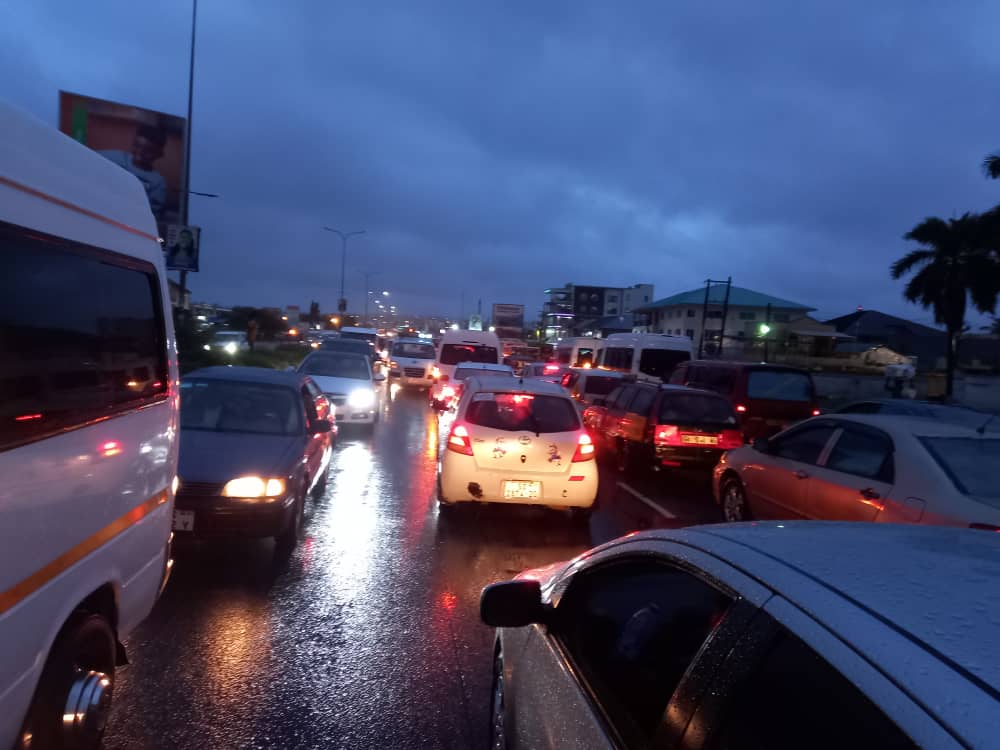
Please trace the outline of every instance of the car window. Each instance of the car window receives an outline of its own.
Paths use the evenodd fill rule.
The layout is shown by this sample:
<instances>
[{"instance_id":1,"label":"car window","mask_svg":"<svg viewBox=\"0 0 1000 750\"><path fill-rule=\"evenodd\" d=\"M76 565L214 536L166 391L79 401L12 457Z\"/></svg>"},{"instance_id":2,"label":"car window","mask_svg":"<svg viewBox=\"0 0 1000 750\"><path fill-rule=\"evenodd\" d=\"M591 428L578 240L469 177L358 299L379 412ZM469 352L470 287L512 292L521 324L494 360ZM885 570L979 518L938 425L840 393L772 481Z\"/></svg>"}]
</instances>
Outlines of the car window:
<instances>
[{"instance_id":1,"label":"car window","mask_svg":"<svg viewBox=\"0 0 1000 750\"><path fill-rule=\"evenodd\" d=\"M816 463L836 428L829 425L818 425L800 429L774 439L769 450L771 454L781 458L812 464Z\"/></svg>"},{"instance_id":2,"label":"car window","mask_svg":"<svg viewBox=\"0 0 1000 750\"><path fill-rule=\"evenodd\" d=\"M619 385L610 391L605 400L605 405L610 409L624 390L624 386Z\"/></svg>"},{"instance_id":3,"label":"car window","mask_svg":"<svg viewBox=\"0 0 1000 750\"><path fill-rule=\"evenodd\" d=\"M812 381L808 373L790 370L753 369L748 373L747 392L749 398L754 399L801 402L811 402L815 396Z\"/></svg>"},{"instance_id":4,"label":"car window","mask_svg":"<svg viewBox=\"0 0 1000 750\"><path fill-rule=\"evenodd\" d=\"M996 480L996 466L1000 464L1000 440L986 437L972 438L922 437L921 442L960 492L994 506L1000 506L1000 484Z\"/></svg>"},{"instance_id":5,"label":"car window","mask_svg":"<svg viewBox=\"0 0 1000 750\"><path fill-rule=\"evenodd\" d=\"M436 353L433 345L429 344L405 342L396 342L392 348L392 356L395 357L425 359L434 359Z\"/></svg>"},{"instance_id":6,"label":"car window","mask_svg":"<svg viewBox=\"0 0 1000 750\"><path fill-rule=\"evenodd\" d=\"M639 361L639 372L666 380L672 373L679 363L690 360L690 352L667 349L641 349Z\"/></svg>"},{"instance_id":7,"label":"car window","mask_svg":"<svg viewBox=\"0 0 1000 750\"><path fill-rule=\"evenodd\" d=\"M784 631L758 667L736 686L730 699L728 712L721 717L714 737L709 746L713 750L756 750L763 747L772 750L838 750L861 746L890 750L915 748L916 744L866 696L847 679L797 637Z\"/></svg>"},{"instance_id":8,"label":"car window","mask_svg":"<svg viewBox=\"0 0 1000 750\"><path fill-rule=\"evenodd\" d=\"M609 394L617 387L620 382L618 378L596 375L586 375L583 388L585 393L597 396L604 396Z\"/></svg>"},{"instance_id":9,"label":"car window","mask_svg":"<svg viewBox=\"0 0 1000 750\"><path fill-rule=\"evenodd\" d=\"M306 416L307 424L311 425L315 423L319 417L315 405L315 398L310 392L307 386L303 386L301 392L303 404Z\"/></svg>"},{"instance_id":10,"label":"car window","mask_svg":"<svg viewBox=\"0 0 1000 750\"><path fill-rule=\"evenodd\" d=\"M836 413L853 414L874 414L881 412L881 405L876 402L858 402L839 408Z\"/></svg>"},{"instance_id":11,"label":"car window","mask_svg":"<svg viewBox=\"0 0 1000 750\"><path fill-rule=\"evenodd\" d=\"M680 392L678 393L665 393L659 408L658 421L662 424L706 424L732 426L737 425L737 417L730 403L722 397L696 392L688 393Z\"/></svg>"},{"instance_id":12,"label":"car window","mask_svg":"<svg viewBox=\"0 0 1000 750\"><path fill-rule=\"evenodd\" d=\"M886 436L873 432L846 427L836 441L826 463L826 467L833 470L888 482L893 481L892 451L892 441Z\"/></svg>"},{"instance_id":13,"label":"car window","mask_svg":"<svg viewBox=\"0 0 1000 750\"><path fill-rule=\"evenodd\" d=\"M732 369L724 367L710 367L703 368L699 378L699 385L707 389L727 396L733 392L736 380L736 372Z\"/></svg>"},{"instance_id":14,"label":"car window","mask_svg":"<svg viewBox=\"0 0 1000 750\"><path fill-rule=\"evenodd\" d=\"M627 386L622 389L614 403L610 405L613 410L618 411L624 411L628 406L635 394L636 388L635 386Z\"/></svg>"},{"instance_id":15,"label":"car window","mask_svg":"<svg viewBox=\"0 0 1000 750\"><path fill-rule=\"evenodd\" d=\"M459 344L444 344L441 349L440 360L441 364L454 365L464 362L497 363L498 359L498 353L496 348L490 346Z\"/></svg>"},{"instance_id":16,"label":"car window","mask_svg":"<svg viewBox=\"0 0 1000 750\"><path fill-rule=\"evenodd\" d=\"M470 424L503 431L525 431L539 433L560 433L578 430L581 426L576 408L571 400L564 396L512 393L476 392L467 408L464 419Z\"/></svg>"},{"instance_id":17,"label":"car window","mask_svg":"<svg viewBox=\"0 0 1000 750\"><path fill-rule=\"evenodd\" d=\"M611 369L626 370L631 370L633 355L633 348L607 348L603 350L602 363L607 367Z\"/></svg>"},{"instance_id":18,"label":"car window","mask_svg":"<svg viewBox=\"0 0 1000 750\"><path fill-rule=\"evenodd\" d=\"M301 397L294 389L284 386L258 383L193 378L181 382L181 430L197 430L219 432L233 432L275 435L296 435L302 432L302 416Z\"/></svg>"},{"instance_id":19,"label":"car window","mask_svg":"<svg viewBox=\"0 0 1000 750\"><path fill-rule=\"evenodd\" d=\"M309 355L300 366L299 371L303 373L311 375L363 380L369 380L371 375L369 363L365 358L349 355L339 356L323 353Z\"/></svg>"},{"instance_id":20,"label":"car window","mask_svg":"<svg viewBox=\"0 0 1000 750\"><path fill-rule=\"evenodd\" d=\"M645 559L604 566L575 575L557 609L556 633L616 727L625 737L652 738L673 693L704 642L722 620L730 604L729 598L708 584L686 572L654 560Z\"/></svg>"},{"instance_id":21,"label":"car window","mask_svg":"<svg viewBox=\"0 0 1000 750\"><path fill-rule=\"evenodd\" d=\"M656 396L656 391L651 388L638 388L636 393L632 401L629 406L629 412L640 415L646 415L650 409Z\"/></svg>"},{"instance_id":22,"label":"car window","mask_svg":"<svg viewBox=\"0 0 1000 750\"><path fill-rule=\"evenodd\" d=\"M457 367L454 373L454 380L461 381L471 377L479 376L494 377L514 376L513 371L508 369L495 369L486 370L478 368L469 368Z\"/></svg>"}]
</instances>

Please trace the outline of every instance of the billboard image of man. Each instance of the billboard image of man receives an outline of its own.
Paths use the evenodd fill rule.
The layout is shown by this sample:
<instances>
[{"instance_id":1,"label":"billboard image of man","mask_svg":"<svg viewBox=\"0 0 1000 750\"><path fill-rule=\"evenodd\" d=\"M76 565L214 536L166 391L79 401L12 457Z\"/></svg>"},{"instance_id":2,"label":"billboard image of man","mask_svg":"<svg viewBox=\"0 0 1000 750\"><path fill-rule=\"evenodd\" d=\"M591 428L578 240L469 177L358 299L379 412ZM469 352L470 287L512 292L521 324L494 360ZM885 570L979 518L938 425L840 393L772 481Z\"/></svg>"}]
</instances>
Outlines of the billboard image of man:
<instances>
[{"instance_id":1,"label":"billboard image of man","mask_svg":"<svg viewBox=\"0 0 1000 750\"><path fill-rule=\"evenodd\" d=\"M99 153L136 176L144 186L153 213L158 217L162 215L166 201L166 180L156 169L155 163L163 157L166 140L166 132L158 126L152 125L137 125L130 151L116 150L103 150Z\"/></svg>"}]
</instances>

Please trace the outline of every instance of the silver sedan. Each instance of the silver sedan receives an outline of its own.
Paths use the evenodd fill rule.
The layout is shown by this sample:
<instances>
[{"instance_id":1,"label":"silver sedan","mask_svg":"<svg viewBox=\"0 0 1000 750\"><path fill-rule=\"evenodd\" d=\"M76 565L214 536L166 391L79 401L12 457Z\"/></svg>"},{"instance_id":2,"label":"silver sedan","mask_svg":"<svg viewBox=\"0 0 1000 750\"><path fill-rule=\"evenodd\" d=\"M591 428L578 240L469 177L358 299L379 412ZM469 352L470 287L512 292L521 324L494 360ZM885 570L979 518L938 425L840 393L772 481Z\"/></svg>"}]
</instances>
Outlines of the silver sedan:
<instances>
[{"instance_id":1,"label":"silver sedan","mask_svg":"<svg viewBox=\"0 0 1000 750\"><path fill-rule=\"evenodd\" d=\"M1000 461L1000 436L991 431L975 429L929 419L892 415L837 414L809 419L771 438L726 453L714 471L713 491L727 521L762 519L794 519L885 522L967 526L1000 531L1000 485L996 474Z\"/></svg>"}]
</instances>

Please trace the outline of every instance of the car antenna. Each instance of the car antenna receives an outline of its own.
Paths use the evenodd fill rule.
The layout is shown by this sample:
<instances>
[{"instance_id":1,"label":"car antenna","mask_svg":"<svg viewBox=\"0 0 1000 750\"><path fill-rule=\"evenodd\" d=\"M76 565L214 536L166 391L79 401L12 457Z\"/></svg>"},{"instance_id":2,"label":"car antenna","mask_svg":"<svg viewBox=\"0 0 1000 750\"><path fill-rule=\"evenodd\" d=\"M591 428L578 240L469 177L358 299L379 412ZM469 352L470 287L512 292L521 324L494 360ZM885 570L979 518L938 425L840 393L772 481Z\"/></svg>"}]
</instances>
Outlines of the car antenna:
<instances>
[{"instance_id":1,"label":"car antenna","mask_svg":"<svg viewBox=\"0 0 1000 750\"><path fill-rule=\"evenodd\" d=\"M976 432L981 435L984 435L987 428L993 420L997 418L998 414L996 413L991 413L987 420L983 424L976 428Z\"/></svg>"}]
</instances>

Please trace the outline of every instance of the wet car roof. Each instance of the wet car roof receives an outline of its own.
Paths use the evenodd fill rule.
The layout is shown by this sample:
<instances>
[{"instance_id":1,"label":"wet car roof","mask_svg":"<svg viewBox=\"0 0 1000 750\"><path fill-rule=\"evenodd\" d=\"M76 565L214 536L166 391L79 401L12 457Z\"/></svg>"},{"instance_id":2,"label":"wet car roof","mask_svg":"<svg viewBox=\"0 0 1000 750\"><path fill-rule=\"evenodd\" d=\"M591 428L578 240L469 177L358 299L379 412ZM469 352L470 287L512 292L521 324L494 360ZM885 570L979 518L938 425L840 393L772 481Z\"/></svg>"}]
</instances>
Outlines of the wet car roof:
<instances>
[{"instance_id":1,"label":"wet car roof","mask_svg":"<svg viewBox=\"0 0 1000 750\"><path fill-rule=\"evenodd\" d=\"M936 419L929 419L924 417L894 414L845 414L835 413L818 417L815 419L831 419L855 422L879 428L891 434L929 436L958 437L980 437L976 430L970 427ZM996 434L987 431L988 439L996 439ZM984 414L983 422L986 422L990 415Z\"/></svg>"},{"instance_id":2,"label":"wet car roof","mask_svg":"<svg viewBox=\"0 0 1000 750\"><path fill-rule=\"evenodd\" d=\"M466 381L466 389L480 391L521 392L545 395L555 395L569 398L567 392L558 384L535 378L528 378L522 379L515 377L476 376Z\"/></svg>"},{"instance_id":3,"label":"wet car roof","mask_svg":"<svg viewBox=\"0 0 1000 750\"><path fill-rule=\"evenodd\" d=\"M184 375L181 379L197 378L249 382L291 386L298 387L307 377L297 372L285 371L268 368L236 366L213 366L192 371Z\"/></svg>"}]
</instances>

